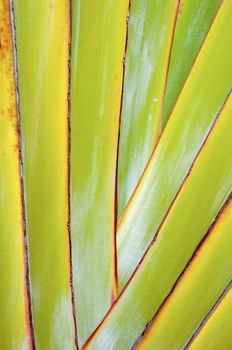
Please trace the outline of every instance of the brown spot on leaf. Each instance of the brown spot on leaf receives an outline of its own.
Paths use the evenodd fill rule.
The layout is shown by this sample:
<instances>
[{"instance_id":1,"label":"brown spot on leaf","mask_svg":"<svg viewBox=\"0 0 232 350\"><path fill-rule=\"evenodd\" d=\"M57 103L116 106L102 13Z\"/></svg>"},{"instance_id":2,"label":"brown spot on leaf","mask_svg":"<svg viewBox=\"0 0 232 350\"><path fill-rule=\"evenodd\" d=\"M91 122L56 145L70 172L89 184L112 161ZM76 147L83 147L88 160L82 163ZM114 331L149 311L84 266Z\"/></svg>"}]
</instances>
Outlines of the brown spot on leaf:
<instances>
[{"instance_id":1,"label":"brown spot on leaf","mask_svg":"<svg viewBox=\"0 0 232 350\"><path fill-rule=\"evenodd\" d=\"M16 151L18 153L20 149L19 145L17 142L14 146L15 153Z\"/></svg>"},{"instance_id":2,"label":"brown spot on leaf","mask_svg":"<svg viewBox=\"0 0 232 350\"><path fill-rule=\"evenodd\" d=\"M0 21L1 25L0 32L0 58L1 60L6 59L9 52L13 52L12 41L10 14L9 2L7 0L3 0L1 1L0 12Z\"/></svg>"},{"instance_id":3,"label":"brown spot on leaf","mask_svg":"<svg viewBox=\"0 0 232 350\"><path fill-rule=\"evenodd\" d=\"M49 5L50 9L53 10L54 8L54 1L51 1Z\"/></svg>"}]
</instances>

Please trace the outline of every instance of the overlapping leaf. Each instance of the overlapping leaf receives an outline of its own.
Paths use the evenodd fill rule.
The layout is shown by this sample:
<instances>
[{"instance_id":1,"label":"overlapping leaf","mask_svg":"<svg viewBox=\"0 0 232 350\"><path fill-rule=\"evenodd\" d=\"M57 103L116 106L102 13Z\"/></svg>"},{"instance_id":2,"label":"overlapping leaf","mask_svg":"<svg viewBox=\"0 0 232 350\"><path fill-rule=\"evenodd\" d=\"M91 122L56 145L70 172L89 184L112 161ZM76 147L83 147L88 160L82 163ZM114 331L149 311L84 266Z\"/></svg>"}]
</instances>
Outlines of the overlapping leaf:
<instances>
[{"instance_id":1,"label":"overlapping leaf","mask_svg":"<svg viewBox=\"0 0 232 350\"><path fill-rule=\"evenodd\" d=\"M163 105L164 93L169 60L170 50L176 19L178 8L178 1L174 0L170 0L163 2L159 0L133 0L130 7L128 31L128 41L126 51L125 78L122 100L122 108L120 128L119 160L118 167L118 215L119 217L132 194L141 176L159 136L161 127L161 117Z\"/></svg>"},{"instance_id":2,"label":"overlapping leaf","mask_svg":"<svg viewBox=\"0 0 232 350\"><path fill-rule=\"evenodd\" d=\"M180 0L177 21L174 34L169 70L168 69L167 85L164 102L164 108L162 116L162 126L164 127L172 109L184 84L200 48L204 42L210 27L223 1L224 0L213 0L209 1L195 0Z\"/></svg>"},{"instance_id":3,"label":"overlapping leaf","mask_svg":"<svg viewBox=\"0 0 232 350\"><path fill-rule=\"evenodd\" d=\"M232 310L232 290L231 285L222 301L218 305L215 310L198 335L188 349L195 350L203 350L201 349L213 350L217 349L226 350L231 349L232 345L232 336L231 332L232 326L232 320L231 316Z\"/></svg>"},{"instance_id":4,"label":"overlapping leaf","mask_svg":"<svg viewBox=\"0 0 232 350\"><path fill-rule=\"evenodd\" d=\"M232 158L232 94L232 52L230 43L232 7L231 0L194 1L125 0L91 0L13 1L15 12L10 12L8 0L0 0L0 229L0 264L1 270L0 307L1 315L0 348L73 349L83 345L85 349L103 349L128 350L134 346L140 349L194 348L227 349L231 347L230 327L231 289L219 299L231 279L231 222ZM15 23L17 50L14 63L10 15ZM19 91L19 121L17 125L15 88ZM162 117L164 126L169 115L169 120L155 150L155 145L159 137ZM27 256L24 245L28 241L29 276L27 280ZM120 296L111 308L117 296L117 258ZM14 81L13 64L18 70L18 86ZM22 142L22 169L20 169L20 137ZM122 215L117 227L117 189L118 193L118 214ZM118 231L116 256L115 227ZM25 217L23 203L25 197Z\"/></svg>"},{"instance_id":5,"label":"overlapping leaf","mask_svg":"<svg viewBox=\"0 0 232 350\"><path fill-rule=\"evenodd\" d=\"M138 345L137 349L180 349L184 348L189 340L194 334L219 297L232 279L232 257L231 253L232 237L232 199L230 199L217 218L215 225L209 233L209 235L203 243L193 260L187 268L177 286L164 305ZM231 111L228 115L232 118L232 102L231 105Z\"/></svg>"},{"instance_id":6,"label":"overlapping leaf","mask_svg":"<svg viewBox=\"0 0 232 350\"><path fill-rule=\"evenodd\" d=\"M112 348L121 349L130 348L135 342L162 304L208 229L232 190L232 161L231 152L232 148L231 133L232 123L231 112L231 96L230 96L207 140L192 168L191 172L177 197L159 231L156 240L152 242L148 250L133 276L119 298L94 334L85 345L86 349Z\"/></svg>"},{"instance_id":7,"label":"overlapping leaf","mask_svg":"<svg viewBox=\"0 0 232 350\"><path fill-rule=\"evenodd\" d=\"M166 127L141 180L129 204L118 223L118 233L117 237L119 290L122 291L157 231L167 211L176 195L209 131L213 124L222 105L232 86L232 51L230 47L230 33L232 29L232 23L230 19L232 12L231 1L225 1L221 7L188 79ZM220 35L223 30L224 36Z\"/></svg>"}]
</instances>

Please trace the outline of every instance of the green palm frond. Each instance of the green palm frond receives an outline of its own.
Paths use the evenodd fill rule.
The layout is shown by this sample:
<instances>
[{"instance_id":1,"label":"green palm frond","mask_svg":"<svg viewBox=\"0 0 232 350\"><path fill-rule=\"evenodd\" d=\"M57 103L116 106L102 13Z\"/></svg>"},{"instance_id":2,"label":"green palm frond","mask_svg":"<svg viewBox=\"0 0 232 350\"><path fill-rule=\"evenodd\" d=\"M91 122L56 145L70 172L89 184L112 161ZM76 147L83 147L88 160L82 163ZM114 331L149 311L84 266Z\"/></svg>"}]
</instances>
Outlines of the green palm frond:
<instances>
[{"instance_id":1,"label":"green palm frond","mask_svg":"<svg viewBox=\"0 0 232 350\"><path fill-rule=\"evenodd\" d=\"M231 350L232 272L231 246L232 242L232 48L231 44L232 22L232 0L39 0L0 0L0 326L0 349L25 350L81 349L96 350L161 350L204 349Z\"/></svg>"}]
</instances>

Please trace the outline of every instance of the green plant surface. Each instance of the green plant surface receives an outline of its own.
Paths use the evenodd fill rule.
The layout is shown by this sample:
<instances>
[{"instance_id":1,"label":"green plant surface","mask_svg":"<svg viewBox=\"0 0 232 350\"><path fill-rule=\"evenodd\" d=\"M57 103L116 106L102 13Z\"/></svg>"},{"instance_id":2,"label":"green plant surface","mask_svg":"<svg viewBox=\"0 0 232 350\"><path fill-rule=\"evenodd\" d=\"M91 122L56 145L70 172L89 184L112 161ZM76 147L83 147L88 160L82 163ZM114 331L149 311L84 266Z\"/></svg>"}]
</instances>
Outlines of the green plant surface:
<instances>
[{"instance_id":1,"label":"green plant surface","mask_svg":"<svg viewBox=\"0 0 232 350\"><path fill-rule=\"evenodd\" d=\"M232 316L231 318L232 310L232 289L231 286L222 300L216 308L203 327L188 349L195 350L200 350L204 349L211 350L228 350L232 348L232 335L231 331L232 327Z\"/></svg>"},{"instance_id":2,"label":"green plant surface","mask_svg":"<svg viewBox=\"0 0 232 350\"><path fill-rule=\"evenodd\" d=\"M232 191L232 149L231 130L232 126L231 109L231 95L206 141L206 142L194 164L190 173L164 221L159 231L155 241L153 241L128 284L99 327L85 345L83 349L109 349L126 350L131 348L158 310L172 289L174 284L180 275L221 208Z\"/></svg>"},{"instance_id":3,"label":"green plant surface","mask_svg":"<svg viewBox=\"0 0 232 350\"><path fill-rule=\"evenodd\" d=\"M0 292L0 349L29 349L31 345L31 338L28 301L28 293L26 281L26 267L24 243L23 211L21 198L20 167L19 150L18 127L14 78L14 70L13 51L9 3L7 0L0 0L0 110L0 258L0 269L1 273Z\"/></svg>"},{"instance_id":4,"label":"green plant surface","mask_svg":"<svg viewBox=\"0 0 232 350\"><path fill-rule=\"evenodd\" d=\"M118 178L118 215L119 217L132 194L140 178L160 134L161 124L161 118L169 59L172 39L178 7L178 1L168 0L164 2L159 0L133 0L131 3L128 30L128 39L126 52L125 75L122 104L119 151Z\"/></svg>"},{"instance_id":5,"label":"green plant surface","mask_svg":"<svg viewBox=\"0 0 232 350\"><path fill-rule=\"evenodd\" d=\"M74 349L74 323L72 311L70 280L70 254L68 224L68 103L68 65L70 20L69 16L70 10L68 0L39 1L35 0L14 0L19 89L20 99L20 117L22 133L23 175L24 180L25 196L26 225L28 240L30 280L31 286L32 310L36 348L41 349Z\"/></svg>"},{"instance_id":6,"label":"green plant surface","mask_svg":"<svg viewBox=\"0 0 232 350\"><path fill-rule=\"evenodd\" d=\"M164 127L168 117L185 82L194 61L201 46L204 42L205 38L221 4L222 4L223 0L212 0L208 1L196 0L180 0L177 22L175 30L172 50L167 82L162 119L162 127Z\"/></svg>"},{"instance_id":7,"label":"green plant surface","mask_svg":"<svg viewBox=\"0 0 232 350\"><path fill-rule=\"evenodd\" d=\"M80 347L102 319L116 297L116 260L115 253L116 207L116 167L117 157L119 122L123 72L123 59L126 42L126 20L128 12L129 1L121 0L117 1L101 0L92 1L88 0L72 1L72 36L71 79L71 224L74 290L75 294L78 340Z\"/></svg>"},{"instance_id":8,"label":"green plant surface","mask_svg":"<svg viewBox=\"0 0 232 350\"><path fill-rule=\"evenodd\" d=\"M209 131L216 119L226 97L231 89L232 81L232 51L230 43L230 34L232 30L232 1L225 1L221 7L181 94L157 146L142 178L127 207L118 223L117 232L118 274L119 282L119 291L122 291L155 235L190 168Z\"/></svg>"},{"instance_id":9,"label":"green plant surface","mask_svg":"<svg viewBox=\"0 0 232 350\"><path fill-rule=\"evenodd\" d=\"M232 254L232 48L231 44L232 22L232 0L0 0L0 350L181 350L232 350Z\"/></svg>"},{"instance_id":10,"label":"green plant surface","mask_svg":"<svg viewBox=\"0 0 232 350\"><path fill-rule=\"evenodd\" d=\"M232 199L230 199L219 216L213 228L188 267L173 292L160 310L153 322L136 348L137 350L164 349L183 349L201 324L232 278L232 256L231 252L232 240ZM228 117L232 118L232 103ZM202 349L207 349L207 347L202 347Z\"/></svg>"}]
</instances>

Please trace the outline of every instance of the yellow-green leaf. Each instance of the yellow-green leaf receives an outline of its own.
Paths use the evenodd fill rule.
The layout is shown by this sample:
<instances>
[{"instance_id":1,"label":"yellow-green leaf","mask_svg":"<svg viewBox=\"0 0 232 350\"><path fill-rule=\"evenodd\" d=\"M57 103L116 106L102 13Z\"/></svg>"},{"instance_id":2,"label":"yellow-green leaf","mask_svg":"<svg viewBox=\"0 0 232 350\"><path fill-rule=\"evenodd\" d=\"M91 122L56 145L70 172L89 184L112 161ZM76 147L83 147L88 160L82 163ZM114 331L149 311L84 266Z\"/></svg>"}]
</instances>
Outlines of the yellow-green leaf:
<instances>
[{"instance_id":1,"label":"yellow-green leaf","mask_svg":"<svg viewBox=\"0 0 232 350\"><path fill-rule=\"evenodd\" d=\"M29 314L29 301L28 296L29 292L26 280L26 260L24 244L24 227L23 223L22 192L20 178L20 168L19 149L18 126L16 107L16 100L14 78L14 72L13 51L9 1L5 0L0 0L0 271L1 275L0 290L0 349L30 349L32 342Z\"/></svg>"},{"instance_id":2,"label":"yellow-green leaf","mask_svg":"<svg viewBox=\"0 0 232 350\"><path fill-rule=\"evenodd\" d=\"M32 310L36 346L40 349L75 349L74 324L72 310L70 279L70 254L68 224L69 219L68 214L68 59L69 53L70 9L68 0L55 0L51 1L43 0L14 0L15 14L16 36L21 119L23 162L23 173L25 188L26 220L28 239L30 277L31 286Z\"/></svg>"},{"instance_id":3,"label":"yellow-green leaf","mask_svg":"<svg viewBox=\"0 0 232 350\"><path fill-rule=\"evenodd\" d=\"M175 349L183 349L198 328L228 284L232 279L232 256L231 252L232 240L232 198L226 204L219 216L214 226L203 244L198 251L171 295L165 303L140 342L136 349L141 350L160 349L158 350ZM232 117L232 104L229 116ZM206 346L201 349L208 349Z\"/></svg>"},{"instance_id":4,"label":"yellow-green leaf","mask_svg":"<svg viewBox=\"0 0 232 350\"><path fill-rule=\"evenodd\" d=\"M170 50L178 7L178 0L168 0L164 1L156 0L133 0L131 3L128 30L128 40L126 53L125 76L121 118L118 172L118 215L119 217L132 194L140 178L160 134L162 112L165 86L169 60Z\"/></svg>"},{"instance_id":5,"label":"yellow-green leaf","mask_svg":"<svg viewBox=\"0 0 232 350\"><path fill-rule=\"evenodd\" d=\"M97 330L85 345L84 349L130 349L134 344L166 298L208 229L213 222L218 212L232 191L232 141L231 137L232 121L232 94L227 101L225 107L193 166L191 172L173 204L154 241L151 244L130 281Z\"/></svg>"},{"instance_id":6,"label":"yellow-green leaf","mask_svg":"<svg viewBox=\"0 0 232 350\"><path fill-rule=\"evenodd\" d=\"M176 106L153 155L139 184L129 204L118 223L117 243L118 247L118 262L119 290L121 291L129 279L157 231L191 166L207 134L212 126L223 103L232 85L232 51L230 43L230 34L232 30L232 1L225 1L220 9L203 47L197 59Z\"/></svg>"},{"instance_id":7,"label":"yellow-green leaf","mask_svg":"<svg viewBox=\"0 0 232 350\"><path fill-rule=\"evenodd\" d=\"M118 134L123 71L123 58L126 41L126 20L128 11L129 1L121 0L114 1L104 0L73 0L72 5L72 43L71 76L71 224L74 282L78 338L80 346L96 327L110 307L116 293L115 235L116 211L115 193L116 189L116 169Z\"/></svg>"},{"instance_id":8,"label":"yellow-green leaf","mask_svg":"<svg viewBox=\"0 0 232 350\"><path fill-rule=\"evenodd\" d=\"M208 1L196 0L180 0L177 22L174 35L169 71L168 70L167 85L164 103L164 108L162 118L162 127L166 124L167 119L182 88L193 63L200 48L203 43L215 16L223 0L212 0Z\"/></svg>"},{"instance_id":9,"label":"yellow-green leaf","mask_svg":"<svg viewBox=\"0 0 232 350\"><path fill-rule=\"evenodd\" d=\"M195 350L200 350L204 349L211 350L230 350L232 347L232 316L232 286L230 288L211 316L206 322L199 334L195 339L188 349Z\"/></svg>"}]
</instances>

